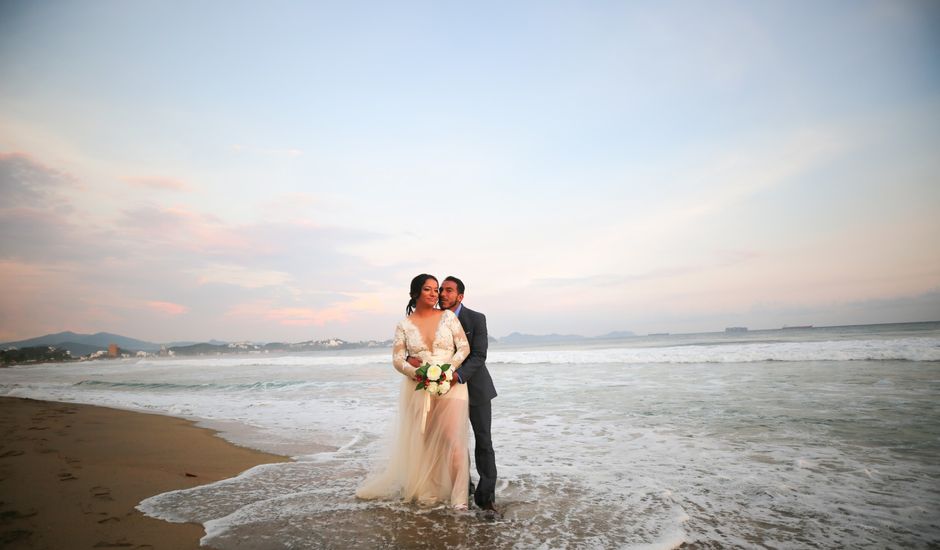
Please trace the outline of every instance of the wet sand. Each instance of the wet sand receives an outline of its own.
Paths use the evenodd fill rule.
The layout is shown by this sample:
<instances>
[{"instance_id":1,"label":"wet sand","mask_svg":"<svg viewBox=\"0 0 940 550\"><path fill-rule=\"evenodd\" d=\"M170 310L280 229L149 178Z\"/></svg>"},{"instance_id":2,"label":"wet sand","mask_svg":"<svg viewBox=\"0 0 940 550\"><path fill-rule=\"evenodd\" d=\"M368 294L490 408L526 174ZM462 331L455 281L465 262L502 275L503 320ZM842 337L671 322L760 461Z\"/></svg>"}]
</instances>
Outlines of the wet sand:
<instances>
[{"instance_id":1,"label":"wet sand","mask_svg":"<svg viewBox=\"0 0 940 550\"><path fill-rule=\"evenodd\" d=\"M232 477L258 464L285 461L289 459L235 446L186 420L91 406L0 397L0 547L29 549L116 548L170 550L197 548L204 531L199 524L172 524L145 516L134 508L144 498L175 489L188 488Z\"/></svg>"}]
</instances>

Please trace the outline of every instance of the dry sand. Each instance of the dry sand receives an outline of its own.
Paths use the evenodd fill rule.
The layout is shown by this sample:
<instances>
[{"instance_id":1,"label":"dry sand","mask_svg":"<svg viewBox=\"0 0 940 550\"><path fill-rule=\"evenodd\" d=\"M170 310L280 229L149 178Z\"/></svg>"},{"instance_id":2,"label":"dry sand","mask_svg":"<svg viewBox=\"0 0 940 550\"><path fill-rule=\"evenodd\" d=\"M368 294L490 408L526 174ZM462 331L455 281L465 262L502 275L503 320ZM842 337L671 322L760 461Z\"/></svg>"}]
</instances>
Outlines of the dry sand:
<instances>
[{"instance_id":1,"label":"dry sand","mask_svg":"<svg viewBox=\"0 0 940 550\"><path fill-rule=\"evenodd\" d=\"M146 517L134 508L141 500L163 492L201 485L234 476L258 464L289 460L233 445L188 421L169 417L82 405L1 397L0 408L0 548L47 549L121 548L175 550L197 548L204 531L199 524L173 524Z\"/></svg>"}]
</instances>

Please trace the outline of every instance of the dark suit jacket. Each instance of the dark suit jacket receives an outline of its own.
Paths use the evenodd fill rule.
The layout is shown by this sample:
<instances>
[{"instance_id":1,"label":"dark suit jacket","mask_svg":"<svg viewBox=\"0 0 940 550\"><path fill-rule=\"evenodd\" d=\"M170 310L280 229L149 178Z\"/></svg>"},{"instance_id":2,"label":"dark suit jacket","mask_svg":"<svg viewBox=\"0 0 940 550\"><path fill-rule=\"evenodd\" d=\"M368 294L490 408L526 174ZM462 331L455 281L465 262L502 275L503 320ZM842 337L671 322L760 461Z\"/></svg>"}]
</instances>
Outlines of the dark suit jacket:
<instances>
[{"instance_id":1,"label":"dark suit jacket","mask_svg":"<svg viewBox=\"0 0 940 550\"><path fill-rule=\"evenodd\" d=\"M458 370L461 378L468 386L469 402L471 406L490 400L497 395L492 379L485 364L487 354L488 338L485 316L462 305L458 318L466 334L470 347L470 353Z\"/></svg>"}]
</instances>

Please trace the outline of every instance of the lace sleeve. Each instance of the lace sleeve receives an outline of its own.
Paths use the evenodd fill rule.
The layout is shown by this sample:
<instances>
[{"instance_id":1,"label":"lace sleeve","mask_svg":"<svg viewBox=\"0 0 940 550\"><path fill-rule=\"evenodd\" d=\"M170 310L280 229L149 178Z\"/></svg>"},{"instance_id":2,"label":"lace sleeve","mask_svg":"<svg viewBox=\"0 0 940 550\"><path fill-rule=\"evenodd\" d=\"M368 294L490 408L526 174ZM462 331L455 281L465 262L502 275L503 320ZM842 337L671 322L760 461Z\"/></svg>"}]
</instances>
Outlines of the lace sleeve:
<instances>
[{"instance_id":1,"label":"lace sleeve","mask_svg":"<svg viewBox=\"0 0 940 550\"><path fill-rule=\"evenodd\" d=\"M448 327L451 331L456 349L454 354L450 362L454 369L458 369L470 353L470 347L465 333L462 326L456 316L452 312L448 311L448 317L446 321Z\"/></svg>"},{"instance_id":2,"label":"lace sleeve","mask_svg":"<svg viewBox=\"0 0 940 550\"><path fill-rule=\"evenodd\" d=\"M408 364L406 360L407 354L404 329L400 323L396 328L393 346L393 366L398 372L410 378L414 377L415 368Z\"/></svg>"}]
</instances>

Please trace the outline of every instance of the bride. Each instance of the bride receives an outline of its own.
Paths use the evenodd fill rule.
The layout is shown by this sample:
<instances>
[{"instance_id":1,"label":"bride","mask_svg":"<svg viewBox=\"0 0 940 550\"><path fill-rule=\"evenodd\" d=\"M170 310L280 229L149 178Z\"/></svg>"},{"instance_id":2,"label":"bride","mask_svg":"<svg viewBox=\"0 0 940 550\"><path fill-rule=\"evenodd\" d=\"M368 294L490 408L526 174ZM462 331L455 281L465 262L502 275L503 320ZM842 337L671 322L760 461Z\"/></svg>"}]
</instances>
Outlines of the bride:
<instances>
[{"instance_id":1,"label":"bride","mask_svg":"<svg viewBox=\"0 0 940 550\"><path fill-rule=\"evenodd\" d=\"M422 391L415 391L415 369L405 361L409 355L432 365L450 364L452 369L457 369L469 354L469 344L459 321L451 311L437 309L439 290L438 280L433 275L421 274L412 279L406 316L396 327L393 351L393 367L403 375L400 388L398 430L387 467L367 479L357 491L357 497L365 499L400 497L406 501L417 501L423 504L448 503L456 509L466 509L468 500L469 472L468 433L468 395L466 385L454 381L449 391L441 397Z\"/></svg>"}]
</instances>

